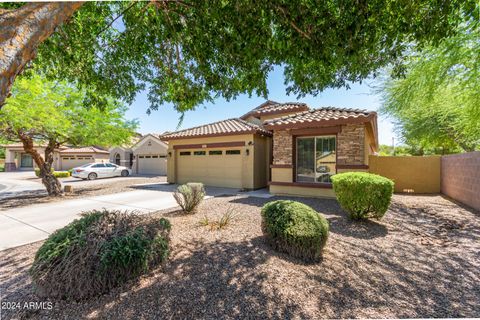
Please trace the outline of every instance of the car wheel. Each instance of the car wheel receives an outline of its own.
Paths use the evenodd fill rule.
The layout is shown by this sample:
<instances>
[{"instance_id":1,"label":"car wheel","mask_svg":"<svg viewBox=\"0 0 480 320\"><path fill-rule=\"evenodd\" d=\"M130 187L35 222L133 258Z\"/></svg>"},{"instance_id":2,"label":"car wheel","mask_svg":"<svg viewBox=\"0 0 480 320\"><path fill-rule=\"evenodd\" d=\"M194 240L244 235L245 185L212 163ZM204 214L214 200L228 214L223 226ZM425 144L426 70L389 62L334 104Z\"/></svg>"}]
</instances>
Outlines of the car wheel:
<instances>
[{"instance_id":1,"label":"car wheel","mask_svg":"<svg viewBox=\"0 0 480 320\"><path fill-rule=\"evenodd\" d=\"M92 174L91 172L88 176L88 180L95 180L97 178L97 174L92 172Z\"/></svg>"},{"instance_id":2,"label":"car wheel","mask_svg":"<svg viewBox=\"0 0 480 320\"><path fill-rule=\"evenodd\" d=\"M128 170L124 170L121 172L121 176L124 177L130 176L129 175L129 174Z\"/></svg>"}]
</instances>

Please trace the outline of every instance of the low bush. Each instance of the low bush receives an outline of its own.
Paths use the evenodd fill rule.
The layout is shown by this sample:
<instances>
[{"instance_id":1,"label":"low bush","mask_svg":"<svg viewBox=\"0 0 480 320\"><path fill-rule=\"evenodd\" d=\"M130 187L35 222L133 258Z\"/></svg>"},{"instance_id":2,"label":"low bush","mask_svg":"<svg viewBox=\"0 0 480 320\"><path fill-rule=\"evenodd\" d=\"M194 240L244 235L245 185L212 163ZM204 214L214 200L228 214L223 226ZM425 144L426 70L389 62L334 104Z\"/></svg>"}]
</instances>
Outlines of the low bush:
<instances>
[{"instance_id":1,"label":"low bush","mask_svg":"<svg viewBox=\"0 0 480 320\"><path fill-rule=\"evenodd\" d=\"M176 190L173 195L178 204L182 209L186 213L195 213L199 205L203 199L205 195L205 191L204 187L202 183L188 183L180 186Z\"/></svg>"},{"instance_id":2,"label":"low bush","mask_svg":"<svg viewBox=\"0 0 480 320\"><path fill-rule=\"evenodd\" d=\"M60 178L69 177L71 176L70 172L66 171L54 171L53 173L55 177Z\"/></svg>"},{"instance_id":3,"label":"low bush","mask_svg":"<svg viewBox=\"0 0 480 320\"><path fill-rule=\"evenodd\" d=\"M115 287L148 271L168 258L170 223L165 219L153 219L127 212L111 211L103 211L93 211L83 214L81 218L74 221L65 227L54 232L38 250L30 272L36 293L41 297L74 300L79 300L105 293Z\"/></svg>"},{"instance_id":4,"label":"low bush","mask_svg":"<svg viewBox=\"0 0 480 320\"><path fill-rule=\"evenodd\" d=\"M70 177L71 175L72 174L68 171L54 171L54 170L52 167L51 171L55 177L59 178ZM37 177L40 177L40 170L39 168L35 168L34 170Z\"/></svg>"},{"instance_id":5,"label":"low bush","mask_svg":"<svg viewBox=\"0 0 480 320\"><path fill-rule=\"evenodd\" d=\"M334 175L331 179L336 196L341 206L349 215L353 219L362 219L371 217L378 219L382 218L386 212L390 204L394 188L394 182L387 178L378 175L362 172L348 172Z\"/></svg>"},{"instance_id":6,"label":"low bush","mask_svg":"<svg viewBox=\"0 0 480 320\"><path fill-rule=\"evenodd\" d=\"M323 216L307 205L298 202L287 200L280 200L266 203L262 209L262 229L265 235L274 249L284 252L308 262L317 261L321 258L322 250L326 243L329 231L329 225L327 220Z\"/></svg>"}]
</instances>

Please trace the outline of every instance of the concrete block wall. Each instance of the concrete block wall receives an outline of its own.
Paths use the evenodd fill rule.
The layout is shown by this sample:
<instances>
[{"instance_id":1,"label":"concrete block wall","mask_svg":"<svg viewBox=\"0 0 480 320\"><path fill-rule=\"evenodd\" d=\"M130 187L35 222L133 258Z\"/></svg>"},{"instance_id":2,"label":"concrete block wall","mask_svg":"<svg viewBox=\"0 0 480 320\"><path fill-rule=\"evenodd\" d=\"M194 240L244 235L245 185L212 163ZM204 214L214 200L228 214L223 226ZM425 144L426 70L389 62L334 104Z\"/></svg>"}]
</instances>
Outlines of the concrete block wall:
<instances>
[{"instance_id":1,"label":"concrete block wall","mask_svg":"<svg viewBox=\"0 0 480 320\"><path fill-rule=\"evenodd\" d=\"M468 206L480 211L480 151L460 154L442 156L441 163L441 192L446 195Z\"/></svg>"}]
</instances>

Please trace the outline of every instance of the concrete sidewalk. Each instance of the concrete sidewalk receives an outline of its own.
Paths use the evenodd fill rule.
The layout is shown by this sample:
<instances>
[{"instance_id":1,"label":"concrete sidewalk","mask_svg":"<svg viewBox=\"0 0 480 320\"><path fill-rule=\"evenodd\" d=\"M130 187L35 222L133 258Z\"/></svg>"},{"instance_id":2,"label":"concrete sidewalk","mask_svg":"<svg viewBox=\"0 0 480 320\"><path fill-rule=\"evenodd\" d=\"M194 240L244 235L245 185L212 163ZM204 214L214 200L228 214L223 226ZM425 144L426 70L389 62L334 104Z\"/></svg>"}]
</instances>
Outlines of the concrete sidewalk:
<instances>
[{"instance_id":1,"label":"concrete sidewalk","mask_svg":"<svg viewBox=\"0 0 480 320\"><path fill-rule=\"evenodd\" d=\"M163 184L153 184L151 185L137 185L139 190L107 195L48 203L0 211L0 250L11 248L45 239L55 230L64 226L79 217L80 213L95 209L127 210L145 213L176 207L177 205L172 192L175 186ZM237 190L221 188L207 188L207 198L214 196L228 194L236 194Z\"/></svg>"}]
</instances>

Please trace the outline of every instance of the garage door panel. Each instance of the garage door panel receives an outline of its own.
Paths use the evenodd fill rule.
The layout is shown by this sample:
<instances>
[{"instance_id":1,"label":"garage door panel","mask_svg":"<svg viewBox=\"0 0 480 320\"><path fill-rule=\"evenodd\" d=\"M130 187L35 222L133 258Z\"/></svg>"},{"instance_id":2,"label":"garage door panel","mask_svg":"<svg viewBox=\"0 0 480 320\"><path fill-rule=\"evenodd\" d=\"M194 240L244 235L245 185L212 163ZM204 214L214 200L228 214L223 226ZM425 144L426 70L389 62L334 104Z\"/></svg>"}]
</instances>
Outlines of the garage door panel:
<instances>
[{"instance_id":1,"label":"garage door panel","mask_svg":"<svg viewBox=\"0 0 480 320\"><path fill-rule=\"evenodd\" d=\"M235 155L226 155L225 150L223 150L222 155L207 155L194 155L194 152L199 150L182 150L182 152L186 152L190 151L191 155L177 155L177 177L178 183L197 182L201 182L208 186L216 186L238 188L242 188L242 157Z\"/></svg>"},{"instance_id":2,"label":"garage door panel","mask_svg":"<svg viewBox=\"0 0 480 320\"><path fill-rule=\"evenodd\" d=\"M82 166L82 165L94 162L94 159L91 157L77 157L71 156L73 157L62 157L61 160L61 170L68 170L73 168Z\"/></svg>"},{"instance_id":3,"label":"garage door panel","mask_svg":"<svg viewBox=\"0 0 480 320\"><path fill-rule=\"evenodd\" d=\"M166 159L164 156L156 155L138 155L138 174L150 174L165 175L167 170Z\"/></svg>"}]
</instances>

